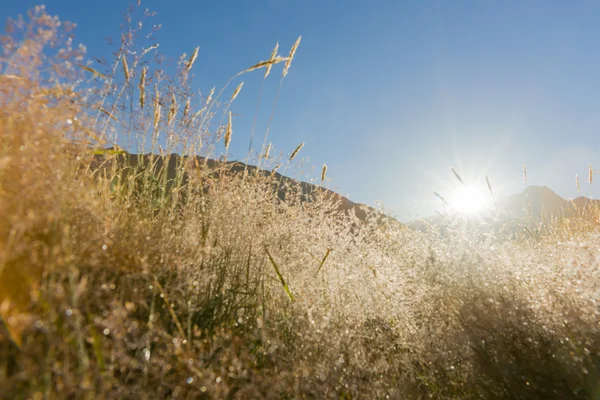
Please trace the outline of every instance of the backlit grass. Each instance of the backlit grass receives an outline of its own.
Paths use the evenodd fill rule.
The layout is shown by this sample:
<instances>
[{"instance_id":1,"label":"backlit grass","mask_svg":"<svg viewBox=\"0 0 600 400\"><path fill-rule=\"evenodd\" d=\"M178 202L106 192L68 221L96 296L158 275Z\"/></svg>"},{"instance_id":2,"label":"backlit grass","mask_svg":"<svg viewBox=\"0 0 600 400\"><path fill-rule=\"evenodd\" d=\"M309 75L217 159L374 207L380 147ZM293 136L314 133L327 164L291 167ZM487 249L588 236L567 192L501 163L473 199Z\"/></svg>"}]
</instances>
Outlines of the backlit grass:
<instances>
[{"instance_id":1,"label":"backlit grass","mask_svg":"<svg viewBox=\"0 0 600 400\"><path fill-rule=\"evenodd\" d=\"M230 174L225 164L210 165L196 155L219 158L237 138L231 103L243 87L217 89L203 96L191 90L197 49L183 56L168 75L152 47L135 47L136 19L124 33L116 58L105 65L88 63L85 48L68 39L72 28L38 7L27 18L9 23L0 60L0 262L0 396L8 398L288 398L590 399L600 397L600 286L598 212L593 208L577 217L520 230L517 235L463 228L457 220L442 236L433 228L425 233L373 218L364 222L339 211L331 197L317 191L308 203L299 188L288 187L285 201L281 201L275 176L254 171ZM275 76L277 64L283 63L282 74L293 73L292 59L298 48L298 41L286 57L277 54L242 71ZM267 142L255 162L268 171L295 160L302 144L284 161L268 158ZM124 151L148 153L135 162Z\"/></svg>"}]
</instances>

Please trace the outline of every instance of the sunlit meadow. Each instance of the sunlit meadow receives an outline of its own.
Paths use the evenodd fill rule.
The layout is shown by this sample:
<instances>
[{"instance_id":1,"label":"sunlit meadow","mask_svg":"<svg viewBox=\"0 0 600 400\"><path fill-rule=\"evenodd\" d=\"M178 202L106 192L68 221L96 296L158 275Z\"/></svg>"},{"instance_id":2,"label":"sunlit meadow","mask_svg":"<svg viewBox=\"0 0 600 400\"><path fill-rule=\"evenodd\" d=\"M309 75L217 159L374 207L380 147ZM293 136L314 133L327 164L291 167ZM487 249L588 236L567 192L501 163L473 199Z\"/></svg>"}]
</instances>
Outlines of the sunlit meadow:
<instances>
[{"instance_id":1,"label":"sunlit meadow","mask_svg":"<svg viewBox=\"0 0 600 400\"><path fill-rule=\"evenodd\" d=\"M100 398L158 398L515 399L597 399L600 395L600 241L597 210L589 208L568 219L498 222L494 213L467 221L447 214L443 231L430 223L425 230L412 229L371 211L365 220L339 210L334 196L315 190L308 200L300 187L288 184L281 199L281 172L302 157L302 145L276 153L258 131L255 142L265 143L249 162L262 168L231 172L226 151L236 138L234 109L246 73L282 81L293 72L293 57L303 57L300 39L289 49L266 49L225 87L201 94L192 89L198 48L171 62L160 55L158 47L138 47L136 38L152 33L141 20L129 17L114 59L100 64L72 39L74 26L46 13L41 6L8 23L0 60L0 285L0 397L9 399ZM458 207L474 198L472 193L450 199ZM328 179L325 166L320 180Z\"/></svg>"}]
</instances>

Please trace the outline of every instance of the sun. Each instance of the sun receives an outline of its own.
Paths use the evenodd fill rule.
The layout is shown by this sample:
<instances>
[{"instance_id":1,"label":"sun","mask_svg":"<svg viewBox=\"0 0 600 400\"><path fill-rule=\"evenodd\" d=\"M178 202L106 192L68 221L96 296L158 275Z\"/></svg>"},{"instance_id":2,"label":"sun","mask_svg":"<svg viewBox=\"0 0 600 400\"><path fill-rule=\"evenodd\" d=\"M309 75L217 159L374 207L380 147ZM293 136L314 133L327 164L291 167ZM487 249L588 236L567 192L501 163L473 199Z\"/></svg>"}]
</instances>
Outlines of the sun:
<instances>
[{"instance_id":1,"label":"sun","mask_svg":"<svg viewBox=\"0 0 600 400\"><path fill-rule=\"evenodd\" d=\"M483 191L473 186L462 186L457 188L449 199L449 204L456 212L472 214L482 212L487 206L487 199Z\"/></svg>"}]
</instances>

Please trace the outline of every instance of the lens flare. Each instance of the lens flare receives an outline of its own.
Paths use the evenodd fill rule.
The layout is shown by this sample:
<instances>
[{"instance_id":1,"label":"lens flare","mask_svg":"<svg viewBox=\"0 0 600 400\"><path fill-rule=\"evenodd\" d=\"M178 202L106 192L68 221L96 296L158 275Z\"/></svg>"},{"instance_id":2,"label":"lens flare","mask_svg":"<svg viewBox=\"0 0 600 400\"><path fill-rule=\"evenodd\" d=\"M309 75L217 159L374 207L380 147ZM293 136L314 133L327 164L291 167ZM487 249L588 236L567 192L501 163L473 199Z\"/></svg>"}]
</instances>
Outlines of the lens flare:
<instances>
[{"instance_id":1,"label":"lens flare","mask_svg":"<svg viewBox=\"0 0 600 400\"><path fill-rule=\"evenodd\" d=\"M483 211L487 205L487 199L483 191L475 187L466 186L462 186L457 188L450 198L449 201L449 205L457 212L473 214Z\"/></svg>"}]
</instances>

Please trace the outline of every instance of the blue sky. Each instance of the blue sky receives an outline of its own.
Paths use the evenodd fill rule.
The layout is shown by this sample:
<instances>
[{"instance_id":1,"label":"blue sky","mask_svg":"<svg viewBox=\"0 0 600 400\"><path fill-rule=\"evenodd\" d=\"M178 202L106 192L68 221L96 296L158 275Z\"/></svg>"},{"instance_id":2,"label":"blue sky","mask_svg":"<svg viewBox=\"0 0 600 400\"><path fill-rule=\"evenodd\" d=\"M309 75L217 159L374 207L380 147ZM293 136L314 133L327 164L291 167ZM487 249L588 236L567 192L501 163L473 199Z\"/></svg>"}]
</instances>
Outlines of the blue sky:
<instances>
[{"instance_id":1,"label":"blue sky","mask_svg":"<svg viewBox=\"0 0 600 400\"><path fill-rule=\"evenodd\" d=\"M151 22L163 25L157 37L163 53L174 58L200 45L200 53L194 69L199 89L222 86L233 74L267 57L278 40L284 56L300 34L303 39L291 69L284 82L269 137L277 150L288 155L299 142L306 142L301 155L309 158L304 167L309 175L316 178L323 162L329 164L329 186L356 201L373 204L378 200L402 219L430 214L441 206L432 191L447 194L455 183L449 167L453 166L468 181L484 186L486 173L500 196L523 190L522 167L528 165L529 184L547 185L563 197L576 196L575 173L581 176L583 195L595 191L585 183L589 164L600 166L600 1L387 1L323 0L181 1L142 1L142 6L158 12ZM118 35L128 1L103 1L47 0L47 12L77 23L76 42L86 43L89 55L106 56L111 51L103 38ZM231 151L234 158L245 158L262 72L243 78L247 85L232 109L237 114ZM279 80L275 77L267 85L259 114L258 143L265 130ZM23 13L34 1L22 0L3 5L0 14L1 19Z\"/></svg>"}]
</instances>

